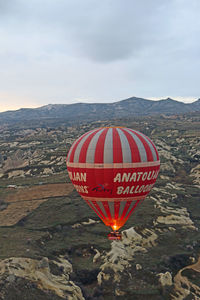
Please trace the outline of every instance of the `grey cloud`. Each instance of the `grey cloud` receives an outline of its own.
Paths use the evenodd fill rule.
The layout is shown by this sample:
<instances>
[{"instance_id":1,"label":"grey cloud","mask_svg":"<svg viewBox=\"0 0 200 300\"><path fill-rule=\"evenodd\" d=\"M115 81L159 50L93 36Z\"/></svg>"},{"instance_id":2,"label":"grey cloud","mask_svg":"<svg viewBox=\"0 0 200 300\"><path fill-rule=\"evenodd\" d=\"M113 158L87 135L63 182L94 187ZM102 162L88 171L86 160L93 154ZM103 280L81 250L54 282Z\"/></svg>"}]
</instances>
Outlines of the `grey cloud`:
<instances>
[{"instance_id":1,"label":"grey cloud","mask_svg":"<svg viewBox=\"0 0 200 300\"><path fill-rule=\"evenodd\" d=\"M59 36L63 43L63 52L70 47L73 53L87 57L89 59L95 60L103 63L117 60L126 59L139 52L150 44L157 43L159 39L159 35L163 33L168 22L168 14L165 8L170 9L172 1L168 1L168 5L164 6L161 0L148 1L144 0L138 1L128 0L125 2L121 0L110 0L94 1L88 0L82 1L78 0L64 1L51 1L43 0L42 2L38 0L31 1L19 0L15 0L15 9L11 9L10 14L11 22L10 27L14 27L16 34L24 35L29 40L32 32L33 36L39 35L44 38L41 42L42 46L44 41L50 39L54 36Z\"/></svg>"},{"instance_id":2,"label":"grey cloud","mask_svg":"<svg viewBox=\"0 0 200 300\"><path fill-rule=\"evenodd\" d=\"M13 3L13 0L9 1L5 0L0 0L0 15L2 15L6 13L8 10L9 12Z\"/></svg>"},{"instance_id":3,"label":"grey cloud","mask_svg":"<svg viewBox=\"0 0 200 300\"><path fill-rule=\"evenodd\" d=\"M14 95L37 99L45 104L48 99L57 99L62 102L78 98L96 101L105 101L121 99L134 95L143 97L178 96L190 95L199 97L198 71L200 66L200 31L200 20L199 16L200 6L200 0L139 0L41 0L0 0L0 91L10 92Z\"/></svg>"}]
</instances>

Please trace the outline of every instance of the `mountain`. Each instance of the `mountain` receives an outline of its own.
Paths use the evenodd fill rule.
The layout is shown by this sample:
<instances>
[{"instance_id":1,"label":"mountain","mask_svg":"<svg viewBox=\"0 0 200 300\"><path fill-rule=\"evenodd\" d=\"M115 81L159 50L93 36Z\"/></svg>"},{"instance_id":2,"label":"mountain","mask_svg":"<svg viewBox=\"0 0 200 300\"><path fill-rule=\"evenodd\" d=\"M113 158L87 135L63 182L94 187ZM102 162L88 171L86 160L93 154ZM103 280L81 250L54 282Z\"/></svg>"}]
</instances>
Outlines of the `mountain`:
<instances>
[{"instance_id":1,"label":"mountain","mask_svg":"<svg viewBox=\"0 0 200 300\"><path fill-rule=\"evenodd\" d=\"M177 114L198 111L200 111L200 99L192 103L188 104L174 100L169 98L156 101L144 99L143 98L131 97L131 98L124 100L112 103L87 103L65 104L51 104L37 108L33 109L28 108L24 108L14 111L9 111L0 113L0 123L12 123L20 121L36 120L47 119L63 119L67 120L71 122L75 120L83 121L87 120L91 121L96 120L101 120L119 118L134 116L148 115L159 114Z\"/></svg>"}]
</instances>

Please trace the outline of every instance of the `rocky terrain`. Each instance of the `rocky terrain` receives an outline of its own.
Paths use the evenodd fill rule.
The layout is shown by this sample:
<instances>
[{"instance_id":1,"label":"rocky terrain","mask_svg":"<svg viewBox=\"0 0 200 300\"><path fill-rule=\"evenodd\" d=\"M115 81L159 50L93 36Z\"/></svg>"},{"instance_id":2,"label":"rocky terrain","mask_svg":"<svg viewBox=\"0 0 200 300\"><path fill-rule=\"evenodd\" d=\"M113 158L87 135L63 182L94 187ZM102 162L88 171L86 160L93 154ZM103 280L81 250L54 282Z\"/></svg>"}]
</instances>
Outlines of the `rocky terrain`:
<instances>
[{"instance_id":1,"label":"rocky terrain","mask_svg":"<svg viewBox=\"0 0 200 300\"><path fill-rule=\"evenodd\" d=\"M48 123L40 127L20 123L14 126L5 123L0 129L0 296L0 300L45 299L144 299L152 300L163 299L200 299L200 293L200 230L200 206L199 202L200 182L200 120L199 113L191 113L183 115L179 115L121 119L112 121L112 125L120 125L136 129L149 136L157 146L161 160L161 172L154 188L147 198L138 208L123 228L121 241L107 241L108 230L74 190L67 175L65 162L67 151L74 140L88 130L101 126L111 125L111 121L99 121L86 124L69 126L63 120L53 126Z\"/></svg>"}]
</instances>

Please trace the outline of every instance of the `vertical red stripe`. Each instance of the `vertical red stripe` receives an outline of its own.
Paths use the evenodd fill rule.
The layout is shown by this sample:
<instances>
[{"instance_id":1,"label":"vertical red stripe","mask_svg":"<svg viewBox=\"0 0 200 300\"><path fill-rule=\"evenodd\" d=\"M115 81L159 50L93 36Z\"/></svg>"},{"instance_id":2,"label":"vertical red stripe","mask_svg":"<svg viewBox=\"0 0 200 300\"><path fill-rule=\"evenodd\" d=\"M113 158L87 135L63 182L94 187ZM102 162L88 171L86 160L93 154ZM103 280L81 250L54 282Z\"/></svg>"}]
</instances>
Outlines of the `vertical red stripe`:
<instances>
[{"instance_id":1,"label":"vertical red stripe","mask_svg":"<svg viewBox=\"0 0 200 300\"><path fill-rule=\"evenodd\" d=\"M128 219L133 212L136 208L140 201L143 201L141 200L137 200L136 202L126 217L126 220L128 220Z\"/></svg>"},{"instance_id":2,"label":"vertical red stripe","mask_svg":"<svg viewBox=\"0 0 200 300\"><path fill-rule=\"evenodd\" d=\"M74 146L77 141L76 139L72 144L67 154L66 161L67 162L71 161L70 160L70 157L71 156L70 151L73 146L74 148ZM69 153L70 155L69 157Z\"/></svg>"},{"instance_id":3,"label":"vertical red stripe","mask_svg":"<svg viewBox=\"0 0 200 300\"><path fill-rule=\"evenodd\" d=\"M122 128L121 129L126 136L127 140L128 140L129 144L131 150L132 162L141 162L140 151L139 153L138 147L134 139L131 135L131 134L127 132L127 131Z\"/></svg>"},{"instance_id":4,"label":"vertical red stripe","mask_svg":"<svg viewBox=\"0 0 200 300\"><path fill-rule=\"evenodd\" d=\"M105 128L100 135L98 140L97 143L95 153L94 163L104 163L104 148L106 133L107 135L108 128Z\"/></svg>"},{"instance_id":5,"label":"vertical red stripe","mask_svg":"<svg viewBox=\"0 0 200 300\"><path fill-rule=\"evenodd\" d=\"M79 163L84 163L86 162L86 158L87 152L90 142L93 137L100 129L95 130L92 134L90 134L83 144L80 152L79 159Z\"/></svg>"},{"instance_id":6,"label":"vertical red stripe","mask_svg":"<svg viewBox=\"0 0 200 300\"><path fill-rule=\"evenodd\" d=\"M115 127L114 129L113 127L113 163L123 163L123 158L121 142L118 132Z\"/></svg>"},{"instance_id":7,"label":"vertical red stripe","mask_svg":"<svg viewBox=\"0 0 200 300\"><path fill-rule=\"evenodd\" d=\"M114 213L115 219L116 221L119 217L120 202L121 201L116 201L118 200L114 201Z\"/></svg>"},{"instance_id":8,"label":"vertical red stripe","mask_svg":"<svg viewBox=\"0 0 200 300\"><path fill-rule=\"evenodd\" d=\"M78 140L75 140L71 146L67 155L67 159L66 157L67 162L72 162L73 161L72 158L72 154L74 147L78 147L76 145L78 142ZM79 139L81 138L80 136ZM72 149L72 151L70 150ZM71 154L70 152L71 151Z\"/></svg>"},{"instance_id":9,"label":"vertical red stripe","mask_svg":"<svg viewBox=\"0 0 200 300\"><path fill-rule=\"evenodd\" d=\"M104 223L107 218L107 216L105 216L101 208L98 204L99 201L95 201L92 203L95 203L95 207L102 216L102 218L104 221Z\"/></svg>"},{"instance_id":10,"label":"vertical red stripe","mask_svg":"<svg viewBox=\"0 0 200 300\"><path fill-rule=\"evenodd\" d=\"M148 144L142 136L142 135L139 134L133 130L131 130L140 140L144 146L147 156L147 161L150 162L148 161L153 161L153 156L151 150L151 149Z\"/></svg>"},{"instance_id":11,"label":"vertical red stripe","mask_svg":"<svg viewBox=\"0 0 200 300\"><path fill-rule=\"evenodd\" d=\"M127 202L126 200L126 204L123 211L121 216L120 219L123 220L125 215L126 215L126 211L127 212L130 205L132 201L128 200Z\"/></svg>"},{"instance_id":12,"label":"vertical red stripe","mask_svg":"<svg viewBox=\"0 0 200 300\"><path fill-rule=\"evenodd\" d=\"M71 154L68 160L70 162L74 162L74 155L79 143L84 137L85 136L91 132L91 131L86 133L85 134L80 137L79 137L77 141L75 141L75 145L72 150Z\"/></svg>"},{"instance_id":13,"label":"vertical red stripe","mask_svg":"<svg viewBox=\"0 0 200 300\"><path fill-rule=\"evenodd\" d=\"M159 157L158 152L153 142L146 136L145 136L152 145L156 153L157 160L159 160ZM143 135L142 132L141 135Z\"/></svg>"},{"instance_id":14,"label":"vertical red stripe","mask_svg":"<svg viewBox=\"0 0 200 300\"><path fill-rule=\"evenodd\" d=\"M102 201L102 203L104 207L106 212L109 219L112 220L113 219L111 215L109 206L108 201Z\"/></svg>"},{"instance_id":15,"label":"vertical red stripe","mask_svg":"<svg viewBox=\"0 0 200 300\"><path fill-rule=\"evenodd\" d=\"M94 208L90 203L90 202L86 200L88 204L97 215L103 220L104 220L104 218L103 214L101 214L97 206L97 205L96 201L92 201L92 202L94 206Z\"/></svg>"}]
</instances>

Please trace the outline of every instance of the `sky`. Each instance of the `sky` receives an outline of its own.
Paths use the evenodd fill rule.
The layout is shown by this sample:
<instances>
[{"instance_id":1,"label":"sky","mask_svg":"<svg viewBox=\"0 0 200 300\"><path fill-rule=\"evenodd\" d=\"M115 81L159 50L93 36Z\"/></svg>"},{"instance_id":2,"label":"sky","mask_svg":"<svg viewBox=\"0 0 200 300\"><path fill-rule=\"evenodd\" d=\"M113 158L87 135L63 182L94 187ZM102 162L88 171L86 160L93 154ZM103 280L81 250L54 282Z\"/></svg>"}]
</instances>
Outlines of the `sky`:
<instances>
[{"instance_id":1,"label":"sky","mask_svg":"<svg viewBox=\"0 0 200 300\"><path fill-rule=\"evenodd\" d=\"M200 98L199 72L200 68L200 0L194 0L72 0L0 0L0 111L19 109L23 107L37 107L49 104L67 104L81 102L114 102L134 96L149 99L163 99L168 97L188 103Z\"/></svg>"}]
</instances>

